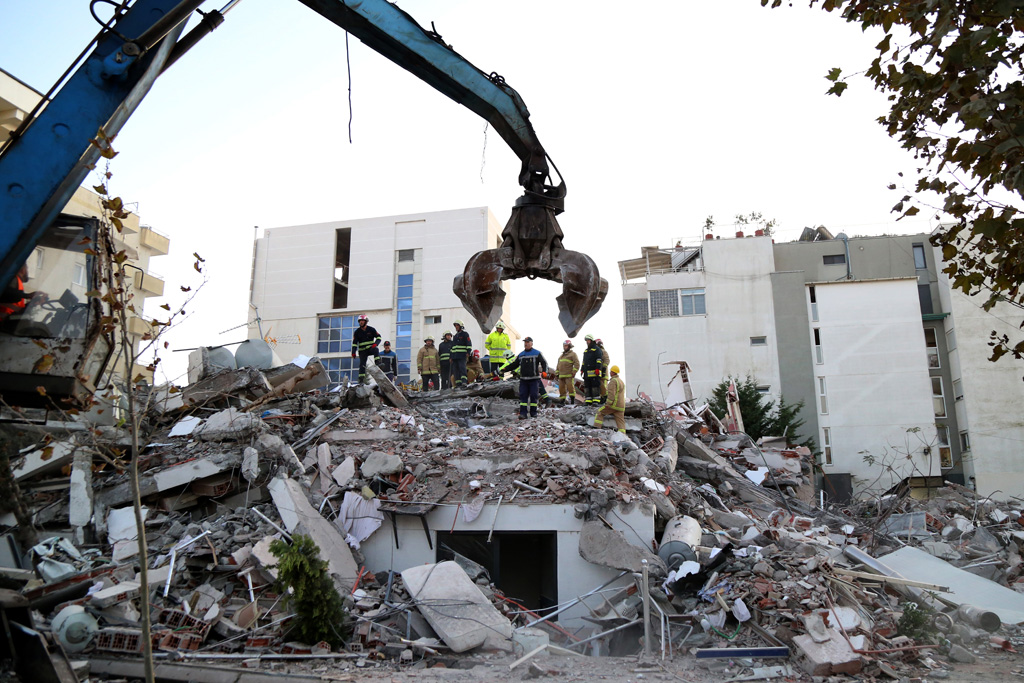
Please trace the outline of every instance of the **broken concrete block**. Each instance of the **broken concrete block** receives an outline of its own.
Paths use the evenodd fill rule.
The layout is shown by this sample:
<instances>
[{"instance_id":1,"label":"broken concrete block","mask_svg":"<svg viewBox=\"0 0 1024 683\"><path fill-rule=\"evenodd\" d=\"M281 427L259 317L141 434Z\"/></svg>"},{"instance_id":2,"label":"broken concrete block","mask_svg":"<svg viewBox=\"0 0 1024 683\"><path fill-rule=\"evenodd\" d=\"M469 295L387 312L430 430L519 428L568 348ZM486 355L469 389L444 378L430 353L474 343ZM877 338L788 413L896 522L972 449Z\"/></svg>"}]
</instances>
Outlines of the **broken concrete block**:
<instances>
[{"instance_id":1,"label":"broken concrete block","mask_svg":"<svg viewBox=\"0 0 1024 683\"><path fill-rule=\"evenodd\" d=\"M408 406L408 401L404 395L397 389L382 370L374 364L367 363L367 371L376 383L383 396L394 406L399 407L403 407Z\"/></svg>"},{"instance_id":2,"label":"broken concrete block","mask_svg":"<svg viewBox=\"0 0 1024 683\"><path fill-rule=\"evenodd\" d=\"M496 610L459 565L454 562L448 561L440 563L416 566L401 572L405 586L420 611L440 637L454 652L464 652L478 646L508 651L512 649L512 626L508 619Z\"/></svg>"},{"instance_id":3,"label":"broken concrete block","mask_svg":"<svg viewBox=\"0 0 1024 683\"><path fill-rule=\"evenodd\" d=\"M297 471L303 471L303 467L297 456L291 446L287 445L281 438L275 434L262 434L259 438L258 443L259 447L268 455L279 459L288 466L293 468Z\"/></svg>"},{"instance_id":4,"label":"broken concrete block","mask_svg":"<svg viewBox=\"0 0 1024 683\"><path fill-rule=\"evenodd\" d=\"M20 465L15 466L13 472L15 479L19 481L31 477L58 471L72 461L76 445L72 440L53 442L43 447L32 450L26 454Z\"/></svg>"},{"instance_id":5,"label":"broken concrete block","mask_svg":"<svg viewBox=\"0 0 1024 683\"><path fill-rule=\"evenodd\" d=\"M253 435L260 432L264 427L261 419L256 415L239 411L232 407L216 413L195 429L193 433L196 438L203 441L237 441L249 439Z\"/></svg>"},{"instance_id":6,"label":"broken concrete block","mask_svg":"<svg viewBox=\"0 0 1024 683\"><path fill-rule=\"evenodd\" d=\"M754 525L753 521L744 515L738 513L728 512L712 508L711 511L713 520L722 527L726 529L738 529L742 531Z\"/></svg>"},{"instance_id":7,"label":"broken concrete block","mask_svg":"<svg viewBox=\"0 0 1024 683\"><path fill-rule=\"evenodd\" d=\"M853 651L849 643L835 629L827 629L831 636L823 642L817 642L809 635L801 635L793 637L793 644L796 648L801 667L809 674L813 676L827 676L845 674L856 674L862 670L862 661L860 655Z\"/></svg>"},{"instance_id":8,"label":"broken concrete block","mask_svg":"<svg viewBox=\"0 0 1024 683\"><path fill-rule=\"evenodd\" d=\"M69 523L74 527L80 528L89 524L93 513L93 492L92 459L91 453L83 451L75 454L71 474L69 492Z\"/></svg>"},{"instance_id":9,"label":"broken concrete block","mask_svg":"<svg viewBox=\"0 0 1024 683\"><path fill-rule=\"evenodd\" d=\"M332 476L339 486L345 486L355 475L355 460L349 455L338 467L334 469Z\"/></svg>"},{"instance_id":10,"label":"broken concrete block","mask_svg":"<svg viewBox=\"0 0 1024 683\"><path fill-rule=\"evenodd\" d=\"M579 553L581 557L591 563L615 569L642 572L642 560L646 559L650 568L664 576L667 572L664 562L647 548L630 544L622 532L608 528L600 521L588 521L583 524L579 540Z\"/></svg>"},{"instance_id":11,"label":"broken concrete block","mask_svg":"<svg viewBox=\"0 0 1024 683\"><path fill-rule=\"evenodd\" d=\"M312 376L290 385L289 392L306 392L326 387L330 382L329 376L321 361L317 358L301 357L305 359L305 364L299 364L295 362L262 371L271 386L275 388L293 379L305 370L313 368ZM303 376L311 375L308 371Z\"/></svg>"},{"instance_id":12,"label":"broken concrete block","mask_svg":"<svg viewBox=\"0 0 1024 683\"><path fill-rule=\"evenodd\" d=\"M254 481L259 476L259 463L258 465L259 452L254 448L250 447L246 447L243 452L241 471L243 477L250 483Z\"/></svg>"},{"instance_id":13,"label":"broken concrete block","mask_svg":"<svg viewBox=\"0 0 1024 683\"><path fill-rule=\"evenodd\" d=\"M325 443L321 443L317 448L316 452L318 468L319 468L321 489L322 493L327 494L332 486L332 479L330 470L332 455L329 444Z\"/></svg>"},{"instance_id":14,"label":"broken concrete block","mask_svg":"<svg viewBox=\"0 0 1024 683\"><path fill-rule=\"evenodd\" d=\"M287 529L291 533L299 533L309 535L320 549L320 557L328 562L328 571L339 590L344 596L353 587L358 571L358 567L344 538L334 525L322 516L313 508L298 482L292 479L277 477L268 484L268 489Z\"/></svg>"},{"instance_id":15,"label":"broken concrete block","mask_svg":"<svg viewBox=\"0 0 1024 683\"><path fill-rule=\"evenodd\" d=\"M117 509L111 509L107 516L108 539L113 546L112 559L116 562L120 562L138 554L139 550L137 527L133 507L126 507ZM148 511L146 507L141 507L141 515L144 522Z\"/></svg>"},{"instance_id":16,"label":"broken concrete block","mask_svg":"<svg viewBox=\"0 0 1024 683\"><path fill-rule=\"evenodd\" d=\"M200 381L190 385L181 392L185 403L192 405L199 405L212 401L223 403L228 396L237 396L246 393L253 397L260 397L271 392L272 388L262 373L257 368L242 368L235 370L223 370Z\"/></svg>"},{"instance_id":17,"label":"broken concrete block","mask_svg":"<svg viewBox=\"0 0 1024 683\"><path fill-rule=\"evenodd\" d=\"M363 478L370 479L378 475L385 475L398 473L402 471L404 467L402 459L397 455L374 451L365 459L360 468Z\"/></svg>"}]
</instances>

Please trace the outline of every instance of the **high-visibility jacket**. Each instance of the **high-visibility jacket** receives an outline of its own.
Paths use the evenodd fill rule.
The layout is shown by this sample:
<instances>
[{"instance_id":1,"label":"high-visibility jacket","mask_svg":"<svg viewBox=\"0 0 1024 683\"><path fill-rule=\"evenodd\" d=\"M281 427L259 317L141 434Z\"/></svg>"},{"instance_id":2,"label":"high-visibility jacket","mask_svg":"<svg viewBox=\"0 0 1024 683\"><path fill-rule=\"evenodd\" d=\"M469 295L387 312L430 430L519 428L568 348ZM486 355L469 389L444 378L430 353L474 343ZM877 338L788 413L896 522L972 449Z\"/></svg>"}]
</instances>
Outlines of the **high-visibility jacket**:
<instances>
[{"instance_id":1,"label":"high-visibility jacket","mask_svg":"<svg viewBox=\"0 0 1024 683\"><path fill-rule=\"evenodd\" d=\"M602 356L602 371L604 376L608 375L611 364L610 357L608 353L603 346L597 347L601 350Z\"/></svg>"},{"instance_id":2,"label":"high-visibility jacket","mask_svg":"<svg viewBox=\"0 0 1024 683\"><path fill-rule=\"evenodd\" d=\"M602 375L603 363L603 355L602 351L596 344L589 345L583 354L582 367L584 377L599 377Z\"/></svg>"},{"instance_id":3,"label":"high-visibility jacket","mask_svg":"<svg viewBox=\"0 0 1024 683\"><path fill-rule=\"evenodd\" d=\"M454 342L450 340L444 340L438 345L439 358L441 363L446 363L450 362L450 352Z\"/></svg>"},{"instance_id":4,"label":"high-visibility jacket","mask_svg":"<svg viewBox=\"0 0 1024 683\"><path fill-rule=\"evenodd\" d=\"M0 304L0 319L5 319L17 312L24 310L27 306L27 302L24 295L24 282L19 276L3 293L4 303Z\"/></svg>"},{"instance_id":5,"label":"high-visibility jacket","mask_svg":"<svg viewBox=\"0 0 1024 683\"><path fill-rule=\"evenodd\" d=\"M472 351L472 344L468 333L463 329L455 334L452 341L452 346L450 350L451 359L456 359L468 356Z\"/></svg>"},{"instance_id":6,"label":"high-visibility jacket","mask_svg":"<svg viewBox=\"0 0 1024 683\"><path fill-rule=\"evenodd\" d=\"M495 360L504 359L511 348L511 342L509 334L495 330L486 337L485 344L485 348L490 359Z\"/></svg>"},{"instance_id":7,"label":"high-visibility jacket","mask_svg":"<svg viewBox=\"0 0 1024 683\"><path fill-rule=\"evenodd\" d=\"M610 378L607 385L607 398L604 406L620 412L624 412L625 404L625 385L622 379L617 375Z\"/></svg>"},{"instance_id":8,"label":"high-visibility jacket","mask_svg":"<svg viewBox=\"0 0 1024 683\"><path fill-rule=\"evenodd\" d=\"M385 374L397 374L397 354L393 351L385 351L380 353L376 360L376 363Z\"/></svg>"},{"instance_id":9,"label":"high-visibility jacket","mask_svg":"<svg viewBox=\"0 0 1024 683\"><path fill-rule=\"evenodd\" d=\"M557 374L558 378L571 378L580 370L580 361L578 355L571 349L568 350L562 353L557 362Z\"/></svg>"},{"instance_id":10,"label":"high-visibility jacket","mask_svg":"<svg viewBox=\"0 0 1024 683\"><path fill-rule=\"evenodd\" d=\"M422 375L428 374L438 374L440 367L438 350L432 346L429 347L425 345L419 350L417 358L417 372Z\"/></svg>"},{"instance_id":11,"label":"high-visibility jacket","mask_svg":"<svg viewBox=\"0 0 1024 683\"><path fill-rule=\"evenodd\" d=\"M520 374L520 379L527 380L540 379L541 372L546 372L548 368L548 364L539 350L533 348L522 352L512 361L501 368L500 372L512 372L519 368Z\"/></svg>"},{"instance_id":12,"label":"high-visibility jacket","mask_svg":"<svg viewBox=\"0 0 1024 683\"><path fill-rule=\"evenodd\" d=\"M368 325L364 328L358 326L353 333L352 346L353 353L359 352L360 353L368 351L373 347L378 345L381 341L381 337L375 329Z\"/></svg>"}]
</instances>

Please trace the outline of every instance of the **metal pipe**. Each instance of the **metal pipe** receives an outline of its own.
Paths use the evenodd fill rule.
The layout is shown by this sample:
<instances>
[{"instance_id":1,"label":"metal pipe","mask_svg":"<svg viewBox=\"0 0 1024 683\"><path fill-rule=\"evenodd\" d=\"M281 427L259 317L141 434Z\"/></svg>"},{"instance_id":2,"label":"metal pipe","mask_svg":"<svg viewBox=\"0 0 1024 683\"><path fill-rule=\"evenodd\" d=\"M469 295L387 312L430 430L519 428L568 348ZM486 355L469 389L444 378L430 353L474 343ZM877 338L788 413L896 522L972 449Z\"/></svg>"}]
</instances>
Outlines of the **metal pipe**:
<instances>
[{"instance_id":1,"label":"metal pipe","mask_svg":"<svg viewBox=\"0 0 1024 683\"><path fill-rule=\"evenodd\" d=\"M291 542L292 540L290 534L283 529L274 522L268 518L256 508L251 508L253 512L257 514L261 518L269 524Z\"/></svg>"},{"instance_id":2,"label":"metal pipe","mask_svg":"<svg viewBox=\"0 0 1024 683\"><path fill-rule=\"evenodd\" d=\"M204 0L184 0L155 22L132 42L136 44L145 51L150 49L166 36L177 26L185 21L191 13L201 5Z\"/></svg>"},{"instance_id":3,"label":"metal pipe","mask_svg":"<svg viewBox=\"0 0 1024 683\"><path fill-rule=\"evenodd\" d=\"M635 625L640 622L640 619L636 619L627 623L595 635L583 640L565 646L565 649L569 649L577 647L579 645L587 643L599 638L616 632Z\"/></svg>"},{"instance_id":4,"label":"metal pipe","mask_svg":"<svg viewBox=\"0 0 1024 683\"><path fill-rule=\"evenodd\" d=\"M620 579L629 573L628 571L622 571L621 573L606 582L600 586L568 603L557 610L550 613L545 616L516 629L516 631L532 627L564 612L582 601L586 598L599 592L611 584Z\"/></svg>"},{"instance_id":5,"label":"metal pipe","mask_svg":"<svg viewBox=\"0 0 1024 683\"><path fill-rule=\"evenodd\" d=\"M649 657L651 653L650 616L649 572L649 567L647 559L641 560L642 567L641 580L642 578L641 590L643 601L644 629L644 656Z\"/></svg>"},{"instance_id":6,"label":"metal pipe","mask_svg":"<svg viewBox=\"0 0 1024 683\"><path fill-rule=\"evenodd\" d=\"M487 543L491 543L493 533L496 523L501 504L503 500L503 494L499 496L491 526L490 527L487 539Z\"/></svg>"}]
</instances>

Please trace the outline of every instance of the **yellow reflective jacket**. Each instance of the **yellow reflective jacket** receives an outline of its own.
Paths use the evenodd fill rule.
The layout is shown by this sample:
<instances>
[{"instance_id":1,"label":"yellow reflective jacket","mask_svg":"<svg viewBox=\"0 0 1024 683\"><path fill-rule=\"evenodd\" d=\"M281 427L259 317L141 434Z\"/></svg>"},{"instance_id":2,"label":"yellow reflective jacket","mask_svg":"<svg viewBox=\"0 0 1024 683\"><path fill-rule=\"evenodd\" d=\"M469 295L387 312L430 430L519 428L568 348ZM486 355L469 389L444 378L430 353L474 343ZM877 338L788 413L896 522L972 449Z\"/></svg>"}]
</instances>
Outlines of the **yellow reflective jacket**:
<instances>
[{"instance_id":1,"label":"yellow reflective jacket","mask_svg":"<svg viewBox=\"0 0 1024 683\"><path fill-rule=\"evenodd\" d=\"M439 373L439 354L437 348L424 346L418 351L417 362L417 368L418 374L435 374Z\"/></svg>"},{"instance_id":2,"label":"yellow reflective jacket","mask_svg":"<svg viewBox=\"0 0 1024 683\"><path fill-rule=\"evenodd\" d=\"M557 362L557 376L560 378L571 378L579 371L580 365L580 361L578 355L571 349L562 353Z\"/></svg>"},{"instance_id":3,"label":"yellow reflective jacket","mask_svg":"<svg viewBox=\"0 0 1024 683\"><path fill-rule=\"evenodd\" d=\"M496 329L486 337L485 346L488 356L494 359L502 359L506 356L505 352L511 349L511 343L510 338L506 332L499 333Z\"/></svg>"},{"instance_id":4,"label":"yellow reflective jacket","mask_svg":"<svg viewBox=\"0 0 1024 683\"><path fill-rule=\"evenodd\" d=\"M623 380L617 375L610 378L607 385L607 397L605 405L616 411L624 412L625 404L625 386Z\"/></svg>"}]
</instances>

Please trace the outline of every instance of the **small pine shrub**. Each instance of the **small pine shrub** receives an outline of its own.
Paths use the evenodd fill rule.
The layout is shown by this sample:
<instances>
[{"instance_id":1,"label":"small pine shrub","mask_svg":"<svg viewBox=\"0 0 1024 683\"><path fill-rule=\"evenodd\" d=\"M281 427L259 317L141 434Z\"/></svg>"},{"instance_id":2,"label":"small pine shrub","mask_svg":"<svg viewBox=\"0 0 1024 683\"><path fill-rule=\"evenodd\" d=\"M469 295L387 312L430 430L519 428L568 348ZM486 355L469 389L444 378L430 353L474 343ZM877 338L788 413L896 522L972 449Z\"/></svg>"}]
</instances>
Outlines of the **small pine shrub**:
<instances>
[{"instance_id":1,"label":"small pine shrub","mask_svg":"<svg viewBox=\"0 0 1024 683\"><path fill-rule=\"evenodd\" d=\"M290 544L280 539L271 542L270 550L279 560L277 586L296 615L295 633L300 641L311 645L323 641L329 643L332 647L340 645L347 631L347 616L343 608L342 600L328 572L328 563L320 558L318 545L308 536L294 535ZM287 593L288 588L292 589L292 594Z\"/></svg>"}]
</instances>

